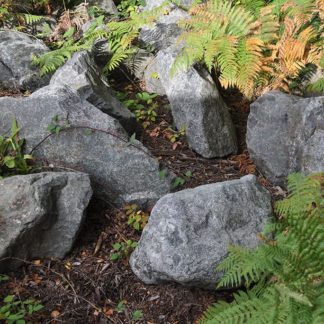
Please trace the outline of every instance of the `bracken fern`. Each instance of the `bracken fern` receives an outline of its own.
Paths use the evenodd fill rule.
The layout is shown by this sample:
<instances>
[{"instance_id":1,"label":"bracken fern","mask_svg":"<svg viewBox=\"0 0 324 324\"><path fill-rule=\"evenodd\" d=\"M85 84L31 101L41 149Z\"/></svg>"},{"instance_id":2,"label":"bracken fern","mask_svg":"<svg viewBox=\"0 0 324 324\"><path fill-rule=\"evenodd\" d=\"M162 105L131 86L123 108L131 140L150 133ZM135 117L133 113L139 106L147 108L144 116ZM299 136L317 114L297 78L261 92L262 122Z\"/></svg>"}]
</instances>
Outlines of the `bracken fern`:
<instances>
[{"instance_id":1,"label":"bracken fern","mask_svg":"<svg viewBox=\"0 0 324 324\"><path fill-rule=\"evenodd\" d=\"M59 67L76 52L82 50L91 48L95 41L103 38L108 40L109 48L113 55L105 68L105 70L109 71L115 68L132 53L134 52L133 43L139 34L140 30L143 26L152 24L160 16L168 13L166 3L150 11L140 12L131 12L129 19L118 21L111 21L105 24L103 20L103 16L96 18L89 29L84 34L80 39L76 40L72 37L65 39L59 43L59 48L56 49L39 57L34 57L34 64L38 65L41 69L42 74L53 72Z\"/></svg>"},{"instance_id":2,"label":"bracken fern","mask_svg":"<svg viewBox=\"0 0 324 324\"><path fill-rule=\"evenodd\" d=\"M204 62L209 70L215 69L219 74L220 83L226 88L236 86L246 95L250 97L258 90L262 92L275 88L279 88L288 91L290 80L296 78L306 65L320 66L323 55L323 19L324 5L323 0L294 0L288 1L278 0L267 5L261 0L256 1L244 0L236 4L226 0L210 0L206 3L193 7L190 11L191 17L180 22L180 26L185 30L178 41L185 44L172 69L172 73L188 68L197 62Z\"/></svg>"},{"instance_id":3,"label":"bracken fern","mask_svg":"<svg viewBox=\"0 0 324 324\"><path fill-rule=\"evenodd\" d=\"M220 302L210 307L206 312L201 322L206 324L247 323L289 323L293 324L304 323L310 323L317 324L324 323L324 189L324 173L316 175L306 176L299 174L293 174L289 176L288 181L289 196L276 204L275 210L279 216L279 220L271 224L270 228L275 231L272 237L268 231L262 235L264 241L260 246L253 250L237 247L230 247L228 256L217 269L225 272L218 287L247 285L247 292L240 291L234 295L233 303Z\"/></svg>"}]
</instances>

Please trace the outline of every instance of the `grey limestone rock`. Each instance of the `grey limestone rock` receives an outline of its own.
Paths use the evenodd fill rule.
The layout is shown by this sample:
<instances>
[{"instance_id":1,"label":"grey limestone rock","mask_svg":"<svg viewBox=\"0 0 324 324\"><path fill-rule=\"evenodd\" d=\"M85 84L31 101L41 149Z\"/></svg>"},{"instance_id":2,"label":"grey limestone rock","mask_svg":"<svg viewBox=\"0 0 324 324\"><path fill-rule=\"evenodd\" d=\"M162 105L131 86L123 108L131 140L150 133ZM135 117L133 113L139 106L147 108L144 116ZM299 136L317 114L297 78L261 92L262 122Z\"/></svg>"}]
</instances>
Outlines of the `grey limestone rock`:
<instances>
[{"instance_id":1,"label":"grey limestone rock","mask_svg":"<svg viewBox=\"0 0 324 324\"><path fill-rule=\"evenodd\" d=\"M260 171L270 180L274 183L280 185L285 185L286 177L293 172L301 172L308 173L324 171L324 97L303 98L286 94L279 91L271 91L256 100L251 106L247 127L247 146L250 153L251 157Z\"/></svg>"},{"instance_id":2,"label":"grey limestone rock","mask_svg":"<svg viewBox=\"0 0 324 324\"><path fill-rule=\"evenodd\" d=\"M86 100L105 113L117 119L130 135L136 132L140 133L140 126L137 122L135 117L118 99L114 97L113 92L109 85L107 80L101 75L99 66L97 66L92 57L87 51L82 51L74 54L72 58L68 60L65 64L56 71L51 80L50 84L57 85L67 85L77 91L81 98Z\"/></svg>"},{"instance_id":3,"label":"grey limestone rock","mask_svg":"<svg viewBox=\"0 0 324 324\"><path fill-rule=\"evenodd\" d=\"M17 88L19 89L33 91L49 83L50 76L46 75L44 76L40 76L39 69L32 65L32 55L41 55L47 52L48 48L42 41L21 32L9 30L0 30L0 86L8 88Z\"/></svg>"},{"instance_id":4,"label":"grey limestone rock","mask_svg":"<svg viewBox=\"0 0 324 324\"><path fill-rule=\"evenodd\" d=\"M241 179L200 186L193 189L188 189L164 196L157 202L153 209L147 225L144 229L138 246L132 254L130 261L133 272L143 281L148 284L157 284L171 281L186 285L214 289L215 285L221 274L214 270L227 254L229 244L239 245L251 248L256 247L259 242L257 234L262 231L272 212L270 195L268 191L258 183L255 176L249 175Z\"/></svg>"},{"instance_id":5,"label":"grey limestone rock","mask_svg":"<svg viewBox=\"0 0 324 324\"><path fill-rule=\"evenodd\" d=\"M178 36L182 33L182 29L177 24L179 20L189 17L189 15L186 11L175 6L176 5L171 5L169 14L161 16L156 22L153 26L146 26L141 29L139 36L139 40L143 45L148 46L156 50L160 50L166 48L171 45L176 43Z\"/></svg>"},{"instance_id":6,"label":"grey limestone rock","mask_svg":"<svg viewBox=\"0 0 324 324\"><path fill-rule=\"evenodd\" d=\"M117 14L118 12L118 11L115 4L113 0L89 0L88 3L92 6L96 6L102 9L111 14Z\"/></svg>"},{"instance_id":7,"label":"grey limestone rock","mask_svg":"<svg viewBox=\"0 0 324 324\"><path fill-rule=\"evenodd\" d=\"M89 176L83 173L63 172L50 172L19 176L15 176L0 180L0 259L10 257L25 259L50 257L57 258L62 258L70 251L85 217L85 211L92 195L92 191ZM0 262L0 272L12 270L21 263L16 260L8 259Z\"/></svg>"},{"instance_id":8,"label":"grey limestone rock","mask_svg":"<svg viewBox=\"0 0 324 324\"><path fill-rule=\"evenodd\" d=\"M228 108L221 97L215 84L208 72L203 69L192 67L187 71L181 71L172 76L170 70L178 54L179 50L178 46L173 45L166 49L159 51L156 58L156 65L159 78L170 102L172 111L176 126L180 129L181 127L185 128L189 146L199 154L206 158L220 157L228 155L237 151L237 142L235 130Z\"/></svg>"}]
</instances>

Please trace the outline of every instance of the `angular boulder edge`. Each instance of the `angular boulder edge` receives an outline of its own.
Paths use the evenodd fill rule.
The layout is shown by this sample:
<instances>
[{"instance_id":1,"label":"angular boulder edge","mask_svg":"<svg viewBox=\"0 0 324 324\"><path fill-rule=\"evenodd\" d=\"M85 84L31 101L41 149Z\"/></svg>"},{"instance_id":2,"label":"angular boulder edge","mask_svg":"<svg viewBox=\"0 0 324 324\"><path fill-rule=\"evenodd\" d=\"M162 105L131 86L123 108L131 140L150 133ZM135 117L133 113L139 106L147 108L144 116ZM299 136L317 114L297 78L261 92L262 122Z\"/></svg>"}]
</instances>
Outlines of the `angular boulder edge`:
<instances>
[{"instance_id":1,"label":"angular boulder edge","mask_svg":"<svg viewBox=\"0 0 324 324\"><path fill-rule=\"evenodd\" d=\"M35 174L13 176L0 181L0 259L11 257L27 260L34 258L63 258L71 249L85 217L85 211L92 196L92 191L89 176L83 173L65 172L47 172ZM0 272L14 269L22 263L14 259L7 259L0 262Z\"/></svg>"},{"instance_id":2,"label":"angular boulder edge","mask_svg":"<svg viewBox=\"0 0 324 324\"><path fill-rule=\"evenodd\" d=\"M166 282L175 282L189 286L196 286L207 289L214 289L221 275L216 270L217 265L225 258L228 252L228 245L233 244L253 248L259 244L258 232L259 234L272 214L270 193L257 182L257 178L251 174L241 179L206 185L169 194L161 198L153 208L148 224L144 229L138 246L132 254L130 260L131 269L139 279L148 284L158 284Z\"/></svg>"}]
</instances>

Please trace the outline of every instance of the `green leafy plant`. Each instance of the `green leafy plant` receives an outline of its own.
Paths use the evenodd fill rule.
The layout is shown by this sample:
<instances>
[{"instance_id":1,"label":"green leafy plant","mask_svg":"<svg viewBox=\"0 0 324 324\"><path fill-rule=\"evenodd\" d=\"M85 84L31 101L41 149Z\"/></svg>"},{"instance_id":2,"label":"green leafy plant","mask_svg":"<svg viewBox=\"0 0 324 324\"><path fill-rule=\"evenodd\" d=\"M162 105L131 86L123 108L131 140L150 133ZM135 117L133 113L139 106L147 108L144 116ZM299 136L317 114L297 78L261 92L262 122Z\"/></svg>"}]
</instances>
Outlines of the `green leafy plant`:
<instances>
[{"instance_id":1,"label":"green leafy plant","mask_svg":"<svg viewBox=\"0 0 324 324\"><path fill-rule=\"evenodd\" d=\"M147 104L148 105L154 104L153 99L157 97L157 94L152 94L151 92L151 94L147 92L140 92L142 93L137 93L136 96L139 100Z\"/></svg>"},{"instance_id":2,"label":"green leafy plant","mask_svg":"<svg viewBox=\"0 0 324 324\"><path fill-rule=\"evenodd\" d=\"M124 18L125 18L129 17L131 12L136 12L140 6L145 6L146 4L145 0L122 0L118 6L117 7L120 16Z\"/></svg>"},{"instance_id":3,"label":"green leafy plant","mask_svg":"<svg viewBox=\"0 0 324 324\"><path fill-rule=\"evenodd\" d=\"M184 178L180 177L176 177L173 182L172 184L172 188L174 189L179 187L180 186L184 185L186 181Z\"/></svg>"},{"instance_id":4,"label":"green leafy plant","mask_svg":"<svg viewBox=\"0 0 324 324\"><path fill-rule=\"evenodd\" d=\"M134 133L130 136L129 141L127 144L127 146L133 145L136 144L136 133Z\"/></svg>"},{"instance_id":5,"label":"green leafy plant","mask_svg":"<svg viewBox=\"0 0 324 324\"><path fill-rule=\"evenodd\" d=\"M125 301L120 301L117 305L115 309L117 312L118 313L123 313L126 309L125 305Z\"/></svg>"},{"instance_id":6,"label":"green leafy plant","mask_svg":"<svg viewBox=\"0 0 324 324\"><path fill-rule=\"evenodd\" d=\"M141 310L135 310L132 314L132 319L135 321L139 321L141 318L142 320L143 314Z\"/></svg>"},{"instance_id":7,"label":"green leafy plant","mask_svg":"<svg viewBox=\"0 0 324 324\"><path fill-rule=\"evenodd\" d=\"M142 123L143 127L147 128L151 123L156 121L158 104L154 100L157 96L157 94L152 94L145 92L141 92L136 94L135 98L129 98L129 94L122 92L116 92L117 98L129 109L134 112L137 120Z\"/></svg>"},{"instance_id":8,"label":"green leafy plant","mask_svg":"<svg viewBox=\"0 0 324 324\"><path fill-rule=\"evenodd\" d=\"M58 115L55 115L52 119L52 121L48 126L47 130L51 133L55 133L57 135L63 130L69 128L70 126L67 120L65 119L60 118Z\"/></svg>"},{"instance_id":9,"label":"green leafy plant","mask_svg":"<svg viewBox=\"0 0 324 324\"><path fill-rule=\"evenodd\" d=\"M127 57L135 52L134 42L138 36L140 31L143 26L150 25L159 17L163 14L167 14L169 11L163 3L162 5L150 11L137 12L137 11L130 12L129 18L118 21L110 21L107 23L104 22L104 16L100 16L94 19L89 29L80 37L76 37L75 33L71 34L67 33L63 39L57 41L53 46L53 50L41 56L34 56L33 59L34 64L40 67L41 74L52 73L59 67L77 51L85 50L89 50L97 39L107 39L108 44L111 52L111 57L104 69L107 73L119 66Z\"/></svg>"},{"instance_id":10,"label":"green leafy plant","mask_svg":"<svg viewBox=\"0 0 324 324\"><path fill-rule=\"evenodd\" d=\"M42 305L37 301L33 299L28 299L23 301L18 298L14 295L7 295L3 300L0 306L0 321L3 321L8 324L26 324L26 318L43 309L43 305Z\"/></svg>"},{"instance_id":11,"label":"green leafy plant","mask_svg":"<svg viewBox=\"0 0 324 324\"><path fill-rule=\"evenodd\" d=\"M4 281L8 281L9 279L10 278L6 275L4 275L0 274L0 283Z\"/></svg>"},{"instance_id":12,"label":"green leafy plant","mask_svg":"<svg viewBox=\"0 0 324 324\"><path fill-rule=\"evenodd\" d=\"M159 171L159 175L160 179L165 179L168 174L169 174L169 170L166 168L164 168Z\"/></svg>"},{"instance_id":13,"label":"green leafy plant","mask_svg":"<svg viewBox=\"0 0 324 324\"><path fill-rule=\"evenodd\" d=\"M114 253L113 251L112 255L111 253L110 260L115 261L125 259L127 259L132 251L136 248L137 244L137 242L130 240L125 241L127 242L117 242L112 245Z\"/></svg>"},{"instance_id":14,"label":"green leafy plant","mask_svg":"<svg viewBox=\"0 0 324 324\"><path fill-rule=\"evenodd\" d=\"M324 322L324 252L323 248L324 232L324 173L316 175L304 176L300 174L293 174L289 176L288 181L289 197L277 203L275 209L279 216L279 220L269 225L262 235L263 243L253 250L239 247L230 247L228 256L217 269L225 273L217 287L245 285L248 289L234 294L234 299L233 303L220 302L210 307L206 312L201 322L206 324L227 323L308 323L319 324Z\"/></svg>"},{"instance_id":15,"label":"green leafy plant","mask_svg":"<svg viewBox=\"0 0 324 324\"><path fill-rule=\"evenodd\" d=\"M124 206L124 210L128 218L127 224L132 226L135 230L139 231L143 229L147 223L148 222L149 214L139 209L138 205L134 204Z\"/></svg>"},{"instance_id":16,"label":"green leafy plant","mask_svg":"<svg viewBox=\"0 0 324 324\"><path fill-rule=\"evenodd\" d=\"M20 139L19 133L20 129L18 128L17 121L14 119L11 126L11 133L8 137L0 135L0 178L16 174L24 174L28 173L31 169L30 165L28 165L28 161L32 160L32 156L23 153L24 139Z\"/></svg>"},{"instance_id":17,"label":"green leafy plant","mask_svg":"<svg viewBox=\"0 0 324 324\"><path fill-rule=\"evenodd\" d=\"M185 135L185 128L183 127L181 127L180 130L176 131L170 128L167 130L170 130L172 132L169 137L169 140L172 142L170 143L175 143L180 140L179 139Z\"/></svg>"}]
</instances>

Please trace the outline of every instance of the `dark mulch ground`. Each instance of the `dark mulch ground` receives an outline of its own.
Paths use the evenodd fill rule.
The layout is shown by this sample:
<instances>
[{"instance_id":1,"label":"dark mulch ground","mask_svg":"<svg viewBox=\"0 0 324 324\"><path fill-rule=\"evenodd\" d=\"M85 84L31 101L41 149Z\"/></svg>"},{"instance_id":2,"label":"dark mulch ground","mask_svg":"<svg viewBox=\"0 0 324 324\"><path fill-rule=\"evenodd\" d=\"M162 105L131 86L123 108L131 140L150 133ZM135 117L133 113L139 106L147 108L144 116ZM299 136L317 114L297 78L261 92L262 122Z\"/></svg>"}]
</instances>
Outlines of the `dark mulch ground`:
<instances>
[{"instance_id":1,"label":"dark mulch ground","mask_svg":"<svg viewBox=\"0 0 324 324\"><path fill-rule=\"evenodd\" d=\"M127 224L127 217L123 211L110 206L105 206L98 202L92 202L89 208L89 215L73 251L70 256L61 261L55 260L38 260L25 266L19 273L11 274L9 281L0 284L0 299L9 294L17 294L22 298L33 297L40 300L45 307L41 313L31 319L35 322L44 323L136 323L132 318L133 311L142 310L143 316L138 323L196 323L206 308L213 302L220 299L231 300L231 291L206 291L194 288L187 288L174 284L159 286L151 286L143 284L133 275L126 259L113 262L110 258L113 243L124 241L131 239L137 241L141 235ZM189 149L184 138L180 138L175 150L169 138L172 118L165 99L159 97L159 108L157 121L146 129L142 138L143 142L160 161L164 165L171 169L176 175L185 179L185 183L176 189L190 188L203 184L228 180L238 178L245 174L254 173L258 175L261 183L270 189L274 196L279 195L258 172L248 156L245 143L245 133L249 104L235 93L227 93L225 98L230 108L237 130L240 146L239 154L220 159L203 159ZM125 309L119 314L115 307L124 300ZM0 96L9 94L0 90ZM186 176L187 171L191 171L192 176ZM10 95L22 95L13 91Z\"/></svg>"},{"instance_id":2,"label":"dark mulch ground","mask_svg":"<svg viewBox=\"0 0 324 324\"><path fill-rule=\"evenodd\" d=\"M45 311L33 319L41 323L95 323L136 323L132 318L132 313L136 310L143 311L143 318L137 323L194 323L201 315L208 305L217 299L227 299L231 297L228 292L210 292L192 288L187 288L173 284L158 286L149 286L142 283L133 275L126 259L115 262L110 261L110 257L113 243L129 239L138 240L140 235L128 226L126 215L120 211L106 211L100 204L93 202L89 208L90 213L79 239L76 243L73 253L63 261L43 260L39 263L27 265L21 274L16 273L8 283L2 285L0 297L13 293L19 294L21 298L32 296L40 300L46 306ZM117 304L121 301L125 301L125 311L121 313L116 312Z\"/></svg>"},{"instance_id":3,"label":"dark mulch ground","mask_svg":"<svg viewBox=\"0 0 324 324\"><path fill-rule=\"evenodd\" d=\"M27 96L30 93L26 92L23 92L18 89L5 89L0 87L0 97L10 96L13 97Z\"/></svg>"}]
</instances>

